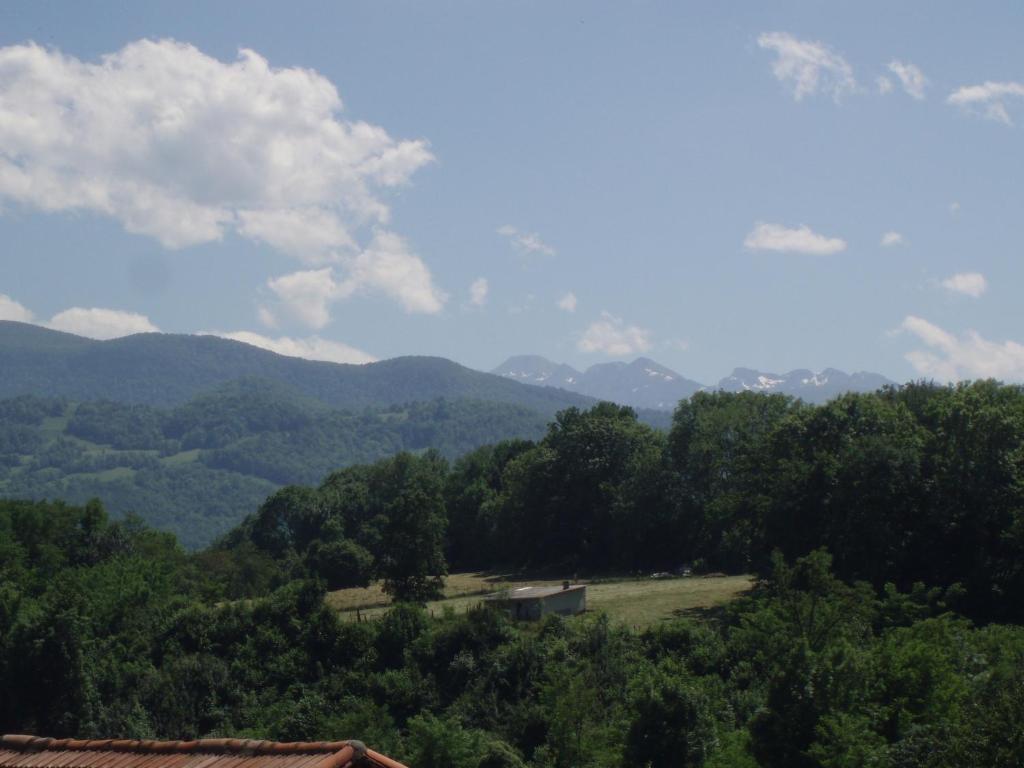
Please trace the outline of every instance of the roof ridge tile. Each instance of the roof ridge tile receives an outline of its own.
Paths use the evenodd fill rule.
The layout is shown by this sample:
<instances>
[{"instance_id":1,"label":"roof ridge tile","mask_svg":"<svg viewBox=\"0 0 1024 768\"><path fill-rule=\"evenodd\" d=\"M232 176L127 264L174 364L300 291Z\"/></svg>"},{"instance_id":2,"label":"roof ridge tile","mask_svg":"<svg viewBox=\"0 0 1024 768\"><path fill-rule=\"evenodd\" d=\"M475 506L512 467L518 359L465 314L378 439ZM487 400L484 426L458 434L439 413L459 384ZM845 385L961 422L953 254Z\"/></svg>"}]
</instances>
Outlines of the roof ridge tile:
<instances>
[{"instance_id":1,"label":"roof ridge tile","mask_svg":"<svg viewBox=\"0 0 1024 768\"><path fill-rule=\"evenodd\" d=\"M5 768L62 768L66 764L68 768L201 768L219 765L225 768L246 768L246 760L254 768L268 768L269 763L260 757L281 758L272 764L277 768L354 768L359 765L374 768L406 768L401 764L368 748L358 740L301 742L280 742L267 740L222 738L178 740L85 739L40 737L22 734L8 734L0 737L0 761ZM38 754L46 752L81 753L100 753L93 756L63 760ZM151 757L167 755L163 760L131 759L132 754ZM14 757L15 752L25 754L24 760ZM121 753L115 758L101 753Z\"/></svg>"},{"instance_id":2,"label":"roof ridge tile","mask_svg":"<svg viewBox=\"0 0 1024 768\"><path fill-rule=\"evenodd\" d=\"M22 751L60 750L133 752L144 753L190 753L203 752L233 754L283 755L308 754L330 754L338 752L352 745L349 741L281 742L267 740L218 738L190 740L171 740L83 739L40 737L24 734L7 734L0 737L0 747Z\"/></svg>"}]
</instances>

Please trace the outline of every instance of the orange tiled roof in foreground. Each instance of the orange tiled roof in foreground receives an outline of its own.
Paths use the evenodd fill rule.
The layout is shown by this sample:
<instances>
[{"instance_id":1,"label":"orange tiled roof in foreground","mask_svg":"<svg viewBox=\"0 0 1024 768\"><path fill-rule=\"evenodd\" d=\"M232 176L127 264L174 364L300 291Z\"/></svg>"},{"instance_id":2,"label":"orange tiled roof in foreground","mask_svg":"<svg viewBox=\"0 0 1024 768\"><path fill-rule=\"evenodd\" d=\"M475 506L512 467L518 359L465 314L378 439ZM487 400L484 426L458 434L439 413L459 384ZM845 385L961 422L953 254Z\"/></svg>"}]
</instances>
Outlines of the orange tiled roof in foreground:
<instances>
[{"instance_id":1,"label":"orange tiled roof in foreground","mask_svg":"<svg viewBox=\"0 0 1024 768\"><path fill-rule=\"evenodd\" d=\"M359 741L311 742L282 742L230 739L205 739L190 741L88 740L44 738L24 735L5 735L0 740L0 768L406 768L399 763L368 749Z\"/></svg>"}]
</instances>

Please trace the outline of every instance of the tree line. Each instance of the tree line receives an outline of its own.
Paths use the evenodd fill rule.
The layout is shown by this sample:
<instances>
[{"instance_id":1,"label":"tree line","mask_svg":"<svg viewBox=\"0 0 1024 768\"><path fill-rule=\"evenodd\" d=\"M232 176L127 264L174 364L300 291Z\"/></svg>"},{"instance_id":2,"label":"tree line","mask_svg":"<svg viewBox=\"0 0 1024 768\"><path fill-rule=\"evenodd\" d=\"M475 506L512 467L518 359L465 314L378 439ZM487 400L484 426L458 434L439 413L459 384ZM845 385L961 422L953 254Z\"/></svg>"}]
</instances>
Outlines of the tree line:
<instances>
[{"instance_id":1,"label":"tree line","mask_svg":"<svg viewBox=\"0 0 1024 768\"><path fill-rule=\"evenodd\" d=\"M639 634L598 614L522 626L487 608L432 618L418 604L398 603L379 622L344 622L325 603L322 581L297 579L247 600L225 600L228 587L199 554L184 553L171 535L146 528L137 518L111 522L97 502L76 508L58 503L0 502L0 729L62 736L186 739L210 735L285 740L328 740L357 737L417 768L690 768L781 768L1019 766L1024 755L1024 628L994 623L980 626L950 610L957 590L919 587L909 592L838 579L823 549L788 564L777 554L758 589L709 615L671 619Z\"/></svg>"},{"instance_id":2,"label":"tree line","mask_svg":"<svg viewBox=\"0 0 1024 768\"><path fill-rule=\"evenodd\" d=\"M188 553L171 534L151 530L136 516L111 521L101 505L0 501L0 728L8 732L174 739L216 735L293 740L358 737L417 768L678 766L799 768L1017 766L1024 762L1024 642L1020 596L1024 510L1024 393L1016 387L982 382L950 388L921 384L809 406L775 395L701 394L679 405L668 433L649 429L628 409L608 404L560 413L539 441L504 441L450 461L430 450L337 470L316 487L290 486L271 495L244 523L206 551ZM761 576L754 591L724 607L636 632L599 614L519 626L489 609L431 618L419 604L436 592L446 570L500 565L580 575L676 568L754 572ZM378 622L346 623L324 603L325 589L382 578L397 604Z\"/></svg>"},{"instance_id":3,"label":"tree line","mask_svg":"<svg viewBox=\"0 0 1024 768\"><path fill-rule=\"evenodd\" d=\"M880 591L889 583L906 592L919 584L958 589L960 611L980 620L1021 621L1024 613L1024 551L1024 395L1020 388L987 381L948 387L914 384L870 394L851 394L816 407L780 395L700 393L679 405L667 434L640 423L631 409L607 403L560 412L539 441L506 441L472 451L450 464L437 453L407 454L334 472L318 487L287 487L276 493L223 542L228 550L245 542L286 569L280 579L311 576L325 579L329 587L351 586L386 572L390 545L420 537L434 560L456 570L503 568L582 575L680 570L768 573L775 550L791 561L822 547L833 554L836 574L848 581L864 580ZM324 547L345 553L348 565L334 573ZM401 513L406 506L424 510L422 515Z\"/></svg>"}]
</instances>

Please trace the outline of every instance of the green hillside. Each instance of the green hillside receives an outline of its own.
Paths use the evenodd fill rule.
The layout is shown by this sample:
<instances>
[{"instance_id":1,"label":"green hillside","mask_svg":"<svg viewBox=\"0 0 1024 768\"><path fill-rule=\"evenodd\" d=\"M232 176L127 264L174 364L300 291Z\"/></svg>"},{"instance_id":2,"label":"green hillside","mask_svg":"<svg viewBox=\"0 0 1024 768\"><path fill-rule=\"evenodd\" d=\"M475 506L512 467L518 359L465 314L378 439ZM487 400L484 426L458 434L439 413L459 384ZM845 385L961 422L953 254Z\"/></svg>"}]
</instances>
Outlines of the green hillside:
<instances>
[{"instance_id":1,"label":"green hillside","mask_svg":"<svg viewBox=\"0 0 1024 768\"><path fill-rule=\"evenodd\" d=\"M530 386L468 368L438 357L405 357L364 365L350 365L312 361L284 356L242 343L211 336L160 334L140 334L107 341L96 341L23 323L0 320L0 398L29 394L81 401L101 399L166 407L179 405L217 387L240 378L255 377L279 383L300 394L336 408L359 409L443 398L450 400L471 399L522 406L548 416L565 407L592 405L593 399L560 390Z\"/></svg>"},{"instance_id":2,"label":"green hillside","mask_svg":"<svg viewBox=\"0 0 1024 768\"><path fill-rule=\"evenodd\" d=\"M172 409L99 400L79 402L55 397L23 396L0 401L0 496L11 498L61 498L78 504L97 496L115 513L136 512L152 526L172 531L190 548L203 546L236 524L280 485L317 483L331 471L351 464L371 462L399 451L435 448L451 459L483 444L510 437L536 438L543 434L546 419L538 412L519 405L466 399L430 401L355 410L334 409L280 385L253 378L230 383Z\"/></svg>"},{"instance_id":3,"label":"green hillside","mask_svg":"<svg viewBox=\"0 0 1024 768\"><path fill-rule=\"evenodd\" d=\"M283 356L245 344L210 336L141 334L108 341L97 341L28 324L0 320L0 496L10 498L61 498L78 504L99 496L114 514L135 511L153 526L175 532L188 548L203 546L238 522L276 488L290 483L312 484L339 467L374 461L403 450L418 451L433 447L451 459L484 444L515 437L538 438L557 410L593 404L589 398L560 390L530 386L473 370L441 358L405 357L362 366L317 362ZM668 412L641 412L641 419L657 427L668 427Z\"/></svg>"}]
</instances>

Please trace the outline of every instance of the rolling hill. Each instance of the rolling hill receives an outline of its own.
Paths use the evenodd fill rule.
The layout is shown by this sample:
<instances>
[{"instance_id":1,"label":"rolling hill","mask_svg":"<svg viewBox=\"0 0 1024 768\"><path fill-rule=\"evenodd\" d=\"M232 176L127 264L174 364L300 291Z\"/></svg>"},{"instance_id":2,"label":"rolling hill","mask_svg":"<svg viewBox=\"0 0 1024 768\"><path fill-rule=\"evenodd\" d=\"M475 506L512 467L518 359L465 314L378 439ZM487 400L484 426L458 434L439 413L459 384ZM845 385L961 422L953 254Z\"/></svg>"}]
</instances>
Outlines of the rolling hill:
<instances>
[{"instance_id":1,"label":"rolling hill","mask_svg":"<svg viewBox=\"0 0 1024 768\"><path fill-rule=\"evenodd\" d=\"M286 386L295 392L335 408L362 409L443 398L449 400L468 399L522 406L548 417L569 406L588 407L594 399L554 388L542 389L470 369L445 359L433 357L402 357L364 365L346 365L287 357L243 343L212 336L147 333L106 341L97 341L28 324L0 320L0 399L27 394L76 400L106 400L166 407L178 405L217 387L242 378L259 378Z\"/></svg>"},{"instance_id":2,"label":"rolling hill","mask_svg":"<svg viewBox=\"0 0 1024 768\"><path fill-rule=\"evenodd\" d=\"M153 526L174 532L188 548L202 547L238 523L276 489L285 484L317 485L329 472L351 464L371 462L403 450L418 451L434 447L450 460L478 446L509 438L538 438L544 433L547 420L536 411L516 405L463 399L456 401L439 400L355 411L333 409L264 380L247 379L232 383L175 408L97 401L74 402L63 399L25 396L0 401L0 498L62 499L78 504L98 496L115 515L134 512Z\"/></svg>"},{"instance_id":3,"label":"rolling hill","mask_svg":"<svg viewBox=\"0 0 1024 768\"><path fill-rule=\"evenodd\" d=\"M106 341L97 341L28 324L2 320L0 324L0 498L60 498L77 504L98 496L114 514L137 513L151 525L175 532L187 547L202 547L253 511L270 492L285 484L316 484L331 471L351 464L371 462L400 451L434 448L450 459L485 444L512 438L539 438L555 413L568 407L589 408L596 400L557 388L537 388L434 357L405 357L364 365L345 365L286 357L246 344L210 336L142 334ZM647 409L638 416L655 427L668 427L669 414Z\"/></svg>"}]
</instances>

